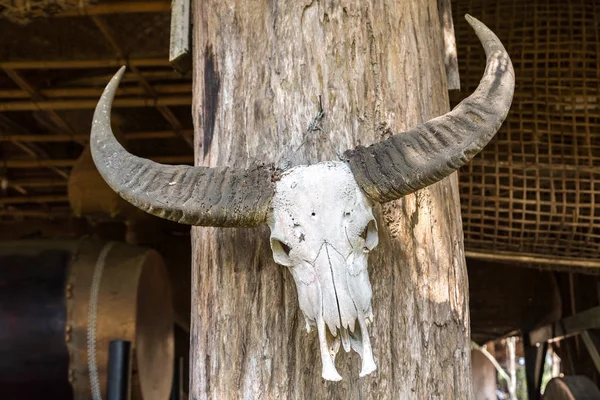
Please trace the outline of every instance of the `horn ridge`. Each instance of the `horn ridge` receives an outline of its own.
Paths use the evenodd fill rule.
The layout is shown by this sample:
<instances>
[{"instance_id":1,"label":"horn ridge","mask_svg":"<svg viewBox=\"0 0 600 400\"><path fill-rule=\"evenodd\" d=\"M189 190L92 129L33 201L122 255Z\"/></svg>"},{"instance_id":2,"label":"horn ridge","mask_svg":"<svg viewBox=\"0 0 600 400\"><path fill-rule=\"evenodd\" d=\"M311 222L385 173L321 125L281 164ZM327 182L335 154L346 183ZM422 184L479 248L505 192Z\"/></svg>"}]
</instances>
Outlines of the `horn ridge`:
<instances>
[{"instance_id":1,"label":"horn ridge","mask_svg":"<svg viewBox=\"0 0 600 400\"><path fill-rule=\"evenodd\" d=\"M270 202L274 192L270 168L262 165L253 165L245 170L222 167L215 168L180 165L165 165L133 155L126 151L114 137L111 127L111 111L113 99L125 70L123 66L114 76L106 87L95 109L91 131L90 144L92 156L98 170L109 186L123 198L135 206L153 215L180 223L201 226L242 227L255 227L265 222Z\"/></svg>"},{"instance_id":2,"label":"horn ridge","mask_svg":"<svg viewBox=\"0 0 600 400\"><path fill-rule=\"evenodd\" d=\"M361 189L374 200L382 203L394 200L430 185L446 177L468 162L486 146L501 126L509 111L514 92L515 79L513 67L509 56L497 36L481 22L467 14L465 18L474 30L484 48L487 59L485 72L476 90L449 112L419 125L405 132L395 135L366 147L360 146L346 151L344 155ZM384 158L390 162L379 162Z\"/></svg>"}]
</instances>

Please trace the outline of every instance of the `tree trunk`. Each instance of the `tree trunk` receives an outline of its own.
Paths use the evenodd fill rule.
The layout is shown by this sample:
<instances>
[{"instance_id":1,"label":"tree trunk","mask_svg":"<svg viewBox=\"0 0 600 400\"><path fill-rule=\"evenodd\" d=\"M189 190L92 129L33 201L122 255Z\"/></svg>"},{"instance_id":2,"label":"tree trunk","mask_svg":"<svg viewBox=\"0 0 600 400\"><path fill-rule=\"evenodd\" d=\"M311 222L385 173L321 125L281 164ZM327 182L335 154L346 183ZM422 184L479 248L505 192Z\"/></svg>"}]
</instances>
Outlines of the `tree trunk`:
<instances>
[{"instance_id":1,"label":"tree trunk","mask_svg":"<svg viewBox=\"0 0 600 400\"><path fill-rule=\"evenodd\" d=\"M335 363L344 380L336 384L321 379L321 362L316 331L306 332L291 273L272 262L268 228L246 229L193 228L191 399L225 398L342 398L461 399L472 398L470 360L468 290L456 175L399 201L377 206L380 243L369 259L375 318L371 336L378 371L359 380L360 360L356 353L339 352ZM346 1L326 2L205 0L194 2L194 115L197 165L244 167L257 160L284 168L336 158L336 154L361 143L365 145L449 111L442 36L436 1ZM306 131L319 111L319 95L325 112L320 131Z\"/></svg>"}]
</instances>

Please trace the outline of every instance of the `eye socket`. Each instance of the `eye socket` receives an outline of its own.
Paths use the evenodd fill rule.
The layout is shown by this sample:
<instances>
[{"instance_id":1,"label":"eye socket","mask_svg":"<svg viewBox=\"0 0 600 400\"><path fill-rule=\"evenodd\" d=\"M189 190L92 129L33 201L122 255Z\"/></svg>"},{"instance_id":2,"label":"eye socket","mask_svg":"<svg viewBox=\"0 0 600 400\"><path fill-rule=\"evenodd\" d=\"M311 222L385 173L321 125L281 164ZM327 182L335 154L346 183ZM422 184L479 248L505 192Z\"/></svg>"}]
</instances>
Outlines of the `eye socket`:
<instances>
[{"instance_id":1,"label":"eye socket","mask_svg":"<svg viewBox=\"0 0 600 400\"><path fill-rule=\"evenodd\" d=\"M369 225L367 225L364 229L362 233L360 235L361 239L362 237L366 242L367 238L369 229Z\"/></svg>"},{"instance_id":2,"label":"eye socket","mask_svg":"<svg viewBox=\"0 0 600 400\"><path fill-rule=\"evenodd\" d=\"M271 248L273 253L274 261L279 264L285 266L291 266L292 264L290 257L291 248L282 241L278 239L271 238L270 245L271 243Z\"/></svg>"},{"instance_id":3,"label":"eye socket","mask_svg":"<svg viewBox=\"0 0 600 400\"><path fill-rule=\"evenodd\" d=\"M377 226L376 221L373 219L366 225L360 236L365 242L365 246L367 250L371 250L376 247L378 243L378 239Z\"/></svg>"},{"instance_id":4,"label":"eye socket","mask_svg":"<svg viewBox=\"0 0 600 400\"><path fill-rule=\"evenodd\" d=\"M281 247L285 253L288 257L291 250L291 248L283 242L279 241L279 243Z\"/></svg>"},{"instance_id":5,"label":"eye socket","mask_svg":"<svg viewBox=\"0 0 600 400\"><path fill-rule=\"evenodd\" d=\"M284 252L286 256L289 256L291 249L289 246L282 241L277 239L272 239L272 247L274 251L278 246L283 252Z\"/></svg>"}]
</instances>

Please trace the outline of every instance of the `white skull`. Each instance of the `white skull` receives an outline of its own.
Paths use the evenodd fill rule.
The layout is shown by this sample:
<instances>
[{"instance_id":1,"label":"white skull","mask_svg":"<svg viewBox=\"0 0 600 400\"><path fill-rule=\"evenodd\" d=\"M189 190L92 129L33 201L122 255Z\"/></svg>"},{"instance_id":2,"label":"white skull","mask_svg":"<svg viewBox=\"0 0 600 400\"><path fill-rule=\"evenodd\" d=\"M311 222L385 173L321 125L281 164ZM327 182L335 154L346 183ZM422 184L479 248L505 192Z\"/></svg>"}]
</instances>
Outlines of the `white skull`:
<instances>
[{"instance_id":1,"label":"white skull","mask_svg":"<svg viewBox=\"0 0 600 400\"><path fill-rule=\"evenodd\" d=\"M296 283L299 305L305 316L308 332L311 326L317 326L323 368L322 375L325 380L342 380L333 363L341 342L347 353L352 348L362 357L361 377L370 373L376 369L367 328L373 320L371 301L372 292L367 269L367 255L378 243L377 225L372 212L373 203L359 188L348 165L343 162L323 162L316 165L295 167L282 174L276 188L268 221L271 231L271 245L274 259L277 263L288 267Z\"/></svg>"}]
</instances>

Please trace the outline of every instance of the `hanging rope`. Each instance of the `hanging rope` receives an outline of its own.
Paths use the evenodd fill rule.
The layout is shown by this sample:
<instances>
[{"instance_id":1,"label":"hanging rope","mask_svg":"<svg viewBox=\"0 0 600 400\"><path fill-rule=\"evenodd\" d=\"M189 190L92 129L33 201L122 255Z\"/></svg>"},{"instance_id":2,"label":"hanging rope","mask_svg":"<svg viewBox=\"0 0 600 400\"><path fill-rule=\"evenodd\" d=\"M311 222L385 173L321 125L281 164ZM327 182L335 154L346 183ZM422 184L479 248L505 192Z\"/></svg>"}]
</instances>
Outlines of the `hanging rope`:
<instances>
[{"instance_id":1,"label":"hanging rope","mask_svg":"<svg viewBox=\"0 0 600 400\"><path fill-rule=\"evenodd\" d=\"M99 254L95 267L93 275L88 306L87 348L88 358L88 365L91 391L93 400L102 400L100 386L96 356L96 325L98 298L99 290L103 271L108 253L116 242L109 242L104 246Z\"/></svg>"}]
</instances>

